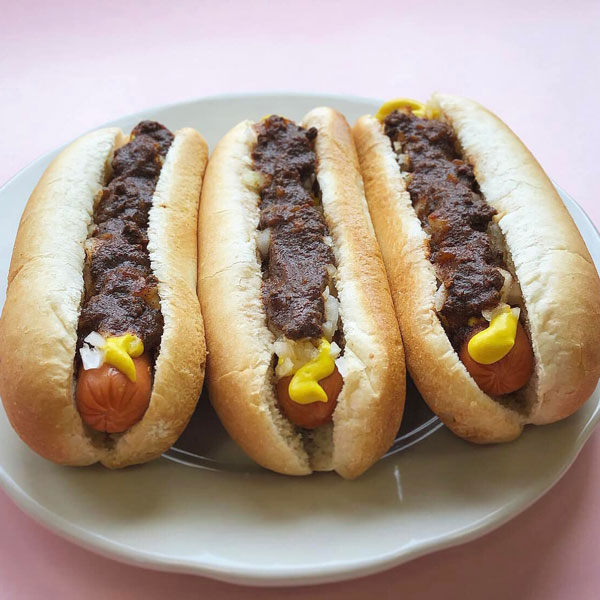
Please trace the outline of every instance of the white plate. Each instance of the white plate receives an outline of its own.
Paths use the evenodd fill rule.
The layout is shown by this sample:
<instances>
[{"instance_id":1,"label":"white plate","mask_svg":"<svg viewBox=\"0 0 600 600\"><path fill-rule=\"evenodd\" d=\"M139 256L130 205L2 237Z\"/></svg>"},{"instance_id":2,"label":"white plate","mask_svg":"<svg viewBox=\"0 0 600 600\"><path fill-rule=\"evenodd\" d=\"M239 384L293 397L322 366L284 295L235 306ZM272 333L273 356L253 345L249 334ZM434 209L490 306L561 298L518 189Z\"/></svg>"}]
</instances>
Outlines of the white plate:
<instances>
[{"instance_id":1,"label":"white plate","mask_svg":"<svg viewBox=\"0 0 600 600\"><path fill-rule=\"evenodd\" d=\"M290 478L260 471L243 472L194 469L163 458L147 465L116 472L97 467L84 469L62 468L44 461L27 448L10 428L4 412L0 411L0 483L21 508L54 531L94 551L127 562L159 569L200 574L231 582L267 585L319 583L358 577L394 566L417 556L478 537L520 513L554 485L573 462L600 417L599 390L575 416L552 426L528 428L520 439L510 444L487 447L471 446L442 429L406 451L385 458L358 480L349 483L332 474L319 474L306 478ZM142 118L155 118L173 129L189 124L201 130L213 148L219 137L238 121L276 112L298 119L317 104L330 104L345 113L350 121L377 108L377 102L364 99L295 95L260 95L212 98L147 111L114 122L127 130ZM20 214L33 187L54 154L39 159L9 182L0 192L0 281L4 282ZM585 214L566 194L561 192L598 265L600 261L600 237Z\"/></svg>"}]
</instances>

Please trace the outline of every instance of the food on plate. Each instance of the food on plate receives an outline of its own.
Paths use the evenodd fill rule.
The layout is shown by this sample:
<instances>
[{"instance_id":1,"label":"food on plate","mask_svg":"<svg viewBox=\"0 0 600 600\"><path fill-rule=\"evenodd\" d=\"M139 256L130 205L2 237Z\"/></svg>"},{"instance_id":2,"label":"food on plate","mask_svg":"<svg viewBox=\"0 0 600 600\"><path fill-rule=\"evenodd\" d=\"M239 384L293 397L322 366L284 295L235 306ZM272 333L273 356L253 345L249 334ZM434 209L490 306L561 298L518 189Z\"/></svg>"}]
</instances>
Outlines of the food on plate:
<instances>
[{"instance_id":1,"label":"food on plate","mask_svg":"<svg viewBox=\"0 0 600 600\"><path fill-rule=\"evenodd\" d=\"M207 376L211 400L226 429L247 454L263 466L285 474L304 475L316 470L334 470L345 478L355 478L382 456L392 443L399 426L404 405L405 375L402 345L386 277L369 216L350 128L342 115L328 107L311 110L300 124L273 114L255 123L246 120L232 129L218 144L208 165L202 195L199 224L199 294L205 321L208 353Z\"/></svg>"},{"instance_id":2,"label":"food on plate","mask_svg":"<svg viewBox=\"0 0 600 600\"><path fill-rule=\"evenodd\" d=\"M83 136L62 151L46 170L28 202L18 230L10 268L7 296L0 323L0 394L12 426L30 447L49 460L68 465L86 465L98 462L112 468L143 462L158 456L174 442L188 422L201 391L205 362L203 325L197 293L197 211L202 179L207 160L207 144L198 132L188 128L172 133L158 122L141 121L127 137L117 128L106 128Z\"/></svg>"},{"instance_id":3,"label":"food on plate","mask_svg":"<svg viewBox=\"0 0 600 600\"><path fill-rule=\"evenodd\" d=\"M446 425L462 438L481 443L507 441L518 437L526 423L545 424L564 418L576 411L595 389L600 372L600 284L595 266L578 231L550 180L524 145L500 119L475 102L451 95L435 94L427 104L401 98L384 104L375 116L362 116L353 127L369 207L387 271L405 346L408 370L425 400Z\"/></svg>"}]
</instances>

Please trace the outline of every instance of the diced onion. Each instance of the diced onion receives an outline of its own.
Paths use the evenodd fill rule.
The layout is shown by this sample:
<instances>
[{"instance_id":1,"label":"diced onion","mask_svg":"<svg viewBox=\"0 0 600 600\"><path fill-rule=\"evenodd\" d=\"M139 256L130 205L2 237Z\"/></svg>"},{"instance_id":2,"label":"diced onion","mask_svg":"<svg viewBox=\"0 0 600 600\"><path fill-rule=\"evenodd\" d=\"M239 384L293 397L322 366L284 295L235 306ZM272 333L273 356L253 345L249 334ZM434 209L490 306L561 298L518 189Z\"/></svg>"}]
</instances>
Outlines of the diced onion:
<instances>
[{"instance_id":1,"label":"diced onion","mask_svg":"<svg viewBox=\"0 0 600 600\"><path fill-rule=\"evenodd\" d=\"M330 356L334 359L338 358L341 352L341 348L339 346L336 342L331 342L330 347Z\"/></svg>"},{"instance_id":2,"label":"diced onion","mask_svg":"<svg viewBox=\"0 0 600 600\"><path fill-rule=\"evenodd\" d=\"M274 342L274 351L278 358L275 370L277 380L293 374L301 367L318 355L318 348L313 345L310 340L304 340L300 341L288 339L283 335ZM336 362L340 360L341 348L337 343L333 342L330 345L330 355Z\"/></svg>"},{"instance_id":3,"label":"diced onion","mask_svg":"<svg viewBox=\"0 0 600 600\"><path fill-rule=\"evenodd\" d=\"M510 295L513 282L513 278L510 272L502 268L498 268L498 270L504 278L504 282L502 287L500 291L501 302L507 302Z\"/></svg>"},{"instance_id":4,"label":"diced onion","mask_svg":"<svg viewBox=\"0 0 600 600\"><path fill-rule=\"evenodd\" d=\"M247 188L254 189L258 187L258 181L256 176L256 172L248 171L242 175L241 180L242 182Z\"/></svg>"},{"instance_id":5,"label":"diced onion","mask_svg":"<svg viewBox=\"0 0 600 600\"><path fill-rule=\"evenodd\" d=\"M293 363L290 358L286 358L281 361L281 363L277 365L276 369L278 378L284 377L293 374Z\"/></svg>"},{"instance_id":6,"label":"diced onion","mask_svg":"<svg viewBox=\"0 0 600 600\"><path fill-rule=\"evenodd\" d=\"M505 303L501 303L492 309L486 309L482 310L482 315L486 320L490 322L498 313L506 309L509 305ZM512 307L511 310L514 316L518 319L520 315L520 307Z\"/></svg>"},{"instance_id":7,"label":"diced onion","mask_svg":"<svg viewBox=\"0 0 600 600\"><path fill-rule=\"evenodd\" d=\"M434 296L434 308L437 313L441 311L447 298L447 290L444 284L440 282L440 285L436 292Z\"/></svg>"},{"instance_id":8,"label":"diced onion","mask_svg":"<svg viewBox=\"0 0 600 600\"><path fill-rule=\"evenodd\" d=\"M339 309L339 300L330 294L325 297L323 332L328 341L330 342L337 328Z\"/></svg>"},{"instance_id":9,"label":"diced onion","mask_svg":"<svg viewBox=\"0 0 600 600\"><path fill-rule=\"evenodd\" d=\"M86 254L86 258L90 259L93 254L94 248L97 242L95 238L87 238L84 243L84 249ZM92 232L96 226L92 223L89 228Z\"/></svg>"},{"instance_id":10,"label":"diced onion","mask_svg":"<svg viewBox=\"0 0 600 600\"><path fill-rule=\"evenodd\" d=\"M87 344L80 347L80 353L84 370L95 369L101 367L104 362L104 352L96 348L89 346Z\"/></svg>"},{"instance_id":11,"label":"diced onion","mask_svg":"<svg viewBox=\"0 0 600 600\"><path fill-rule=\"evenodd\" d=\"M241 179L242 183L250 190L258 191L263 187L265 182L263 174L257 171L251 170L247 170L242 174Z\"/></svg>"},{"instance_id":12,"label":"diced onion","mask_svg":"<svg viewBox=\"0 0 600 600\"><path fill-rule=\"evenodd\" d=\"M486 309L482 310L482 315L489 323L496 314L498 312L502 310L509 305L502 303L498 304L498 305L491 309Z\"/></svg>"},{"instance_id":13,"label":"diced onion","mask_svg":"<svg viewBox=\"0 0 600 600\"><path fill-rule=\"evenodd\" d=\"M399 166L402 171L408 171L410 167L410 163L409 156L406 154L401 153L396 155L396 159Z\"/></svg>"},{"instance_id":14,"label":"diced onion","mask_svg":"<svg viewBox=\"0 0 600 600\"><path fill-rule=\"evenodd\" d=\"M276 369L276 376L278 379L291 374L309 361L316 357L318 353L318 349L308 340L297 341L288 339L284 336L280 336L274 343L273 349L278 358Z\"/></svg>"},{"instance_id":15,"label":"diced onion","mask_svg":"<svg viewBox=\"0 0 600 600\"><path fill-rule=\"evenodd\" d=\"M335 361L338 371L342 377L343 378L345 378L348 373L348 368L347 359L343 356L339 356Z\"/></svg>"},{"instance_id":16,"label":"diced onion","mask_svg":"<svg viewBox=\"0 0 600 600\"><path fill-rule=\"evenodd\" d=\"M336 274L337 276L337 271L336 267L332 264L328 264L326 267L327 272L330 279L331 280L335 280Z\"/></svg>"},{"instance_id":17,"label":"diced onion","mask_svg":"<svg viewBox=\"0 0 600 600\"><path fill-rule=\"evenodd\" d=\"M98 348L102 347L106 345L106 341L104 337L96 331L92 331L84 340L84 342L90 345Z\"/></svg>"},{"instance_id":18,"label":"diced onion","mask_svg":"<svg viewBox=\"0 0 600 600\"><path fill-rule=\"evenodd\" d=\"M244 131L242 135L242 141L249 146L253 146L256 142L256 135L251 124L248 124ZM243 155L243 160L247 160L252 164L252 160L250 154L250 153Z\"/></svg>"},{"instance_id":19,"label":"diced onion","mask_svg":"<svg viewBox=\"0 0 600 600\"><path fill-rule=\"evenodd\" d=\"M257 231L257 247L263 260L267 257L269 248L271 234L271 230L268 228L266 229Z\"/></svg>"}]
</instances>

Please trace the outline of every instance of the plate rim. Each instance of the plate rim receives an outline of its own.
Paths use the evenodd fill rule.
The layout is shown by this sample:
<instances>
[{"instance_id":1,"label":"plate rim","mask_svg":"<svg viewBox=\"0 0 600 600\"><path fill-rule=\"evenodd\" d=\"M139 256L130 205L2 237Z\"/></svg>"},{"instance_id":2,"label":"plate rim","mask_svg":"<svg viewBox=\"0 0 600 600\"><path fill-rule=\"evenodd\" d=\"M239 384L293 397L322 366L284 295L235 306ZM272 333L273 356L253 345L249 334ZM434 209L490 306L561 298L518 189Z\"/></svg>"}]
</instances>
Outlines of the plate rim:
<instances>
[{"instance_id":1,"label":"plate rim","mask_svg":"<svg viewBox=\"0 0 600 600\"><path fill-rule=\"evenodd\" d=\"M380 554L373 554L368 558L329 562L323 565L250 567L229 561L218 564L207 559L183 560L163 554L133 548L91 531L58 515L26 493L0 464L0 486L11 500L37 523L58 536L97 554L135 566L169 572L195 574L226 582L255 586L290 586L344 581L373 574L405 563L424 555L471 541L491 532L526 510L552 489L572 466L600 420L600 398L591 415L578 434L576 442L565 455L560 469L550 475L544 485L527 497L519 496L494 513L444 536ZM104 127L114 126L117 121L132 120L145 113L168 110L210 101L271 97L288 98L312 98L334 102L338 101L371 104L381 103L379 99L364 96L344 94L301 93L281 91L218 94L153 106L118 117L83 132L79 135ZM19 177L35 166L53 157L71 142L67 143L40 155L18 171L0 186L0 195ZM600 244L600 232L585 210L560 186L553 182L561 197L568 199L593 230ZM442 429L436 429L430 437L438 436ZM162 457L156 460L175 462ZM184 468L179 464L171 468Z\"/></svg>"}]
</instances>

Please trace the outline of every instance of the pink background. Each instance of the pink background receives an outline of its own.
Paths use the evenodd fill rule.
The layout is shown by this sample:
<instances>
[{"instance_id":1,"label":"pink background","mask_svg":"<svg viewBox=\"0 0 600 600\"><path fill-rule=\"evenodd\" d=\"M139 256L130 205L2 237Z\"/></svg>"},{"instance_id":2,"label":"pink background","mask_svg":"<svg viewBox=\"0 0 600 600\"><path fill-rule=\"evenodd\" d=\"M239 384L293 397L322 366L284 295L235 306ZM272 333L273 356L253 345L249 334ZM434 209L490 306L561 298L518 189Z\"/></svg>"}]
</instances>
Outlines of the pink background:
<instances>
[{"instance_id":1,"label":"pink background","mask_svg":"<svg viewBox=\"0 0 600 600\"><path fill-rule=\"evenodd\" d=\"M106 121L151 106L220 93L282 91L338 93L386 98L402 95L425 99L435 89L471 96L494 110L515 129L553 178L578 200L596 224L600 224L598 164L598 99L600 95L600 5L597 1L507 0L500 2L355 2L181 1L28 2L5 2L0 17L0 127L4 148L0 169L0 184L41 154ZM511 523L477 541L414 561L387 572L352 582L285 591L287 598L459 598L470 597L535 599L596 598L600 595L597 542L600 537L600 433L595 433L566 477L545 497ZM101 558L51 534L23 514L0 491L0 577L3 597L90 598L281 598L282 590L252 590L195 577L149 572Z\"/></svg>"}]
</instances>

